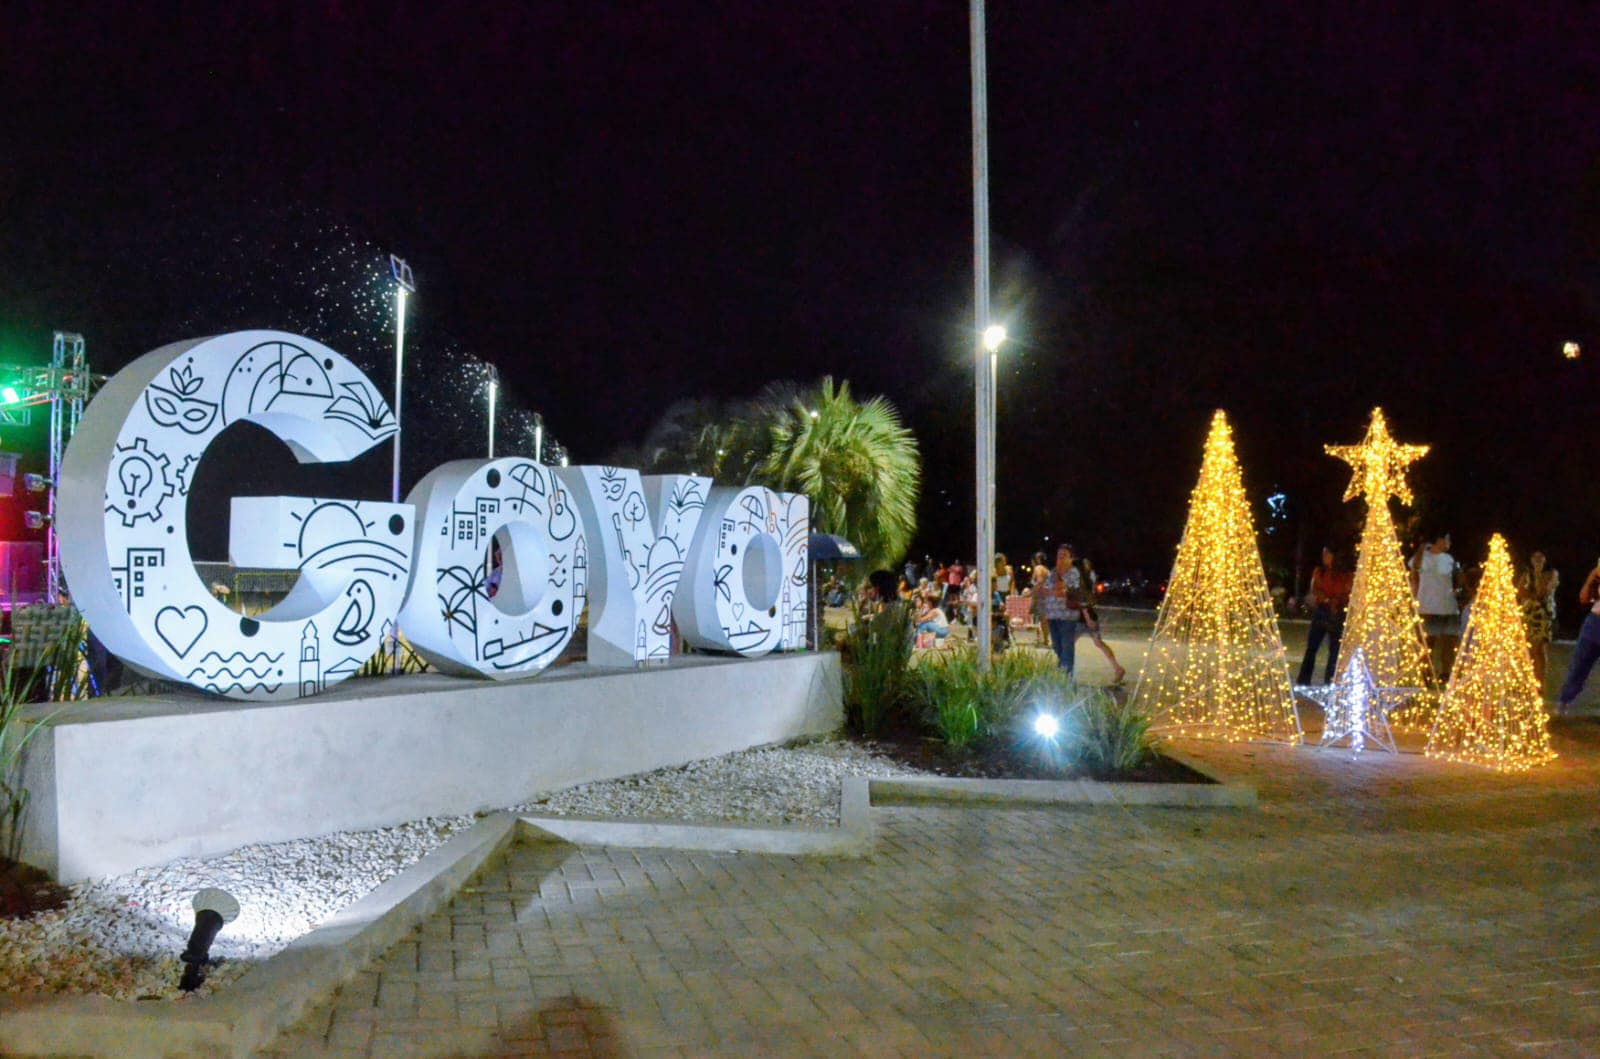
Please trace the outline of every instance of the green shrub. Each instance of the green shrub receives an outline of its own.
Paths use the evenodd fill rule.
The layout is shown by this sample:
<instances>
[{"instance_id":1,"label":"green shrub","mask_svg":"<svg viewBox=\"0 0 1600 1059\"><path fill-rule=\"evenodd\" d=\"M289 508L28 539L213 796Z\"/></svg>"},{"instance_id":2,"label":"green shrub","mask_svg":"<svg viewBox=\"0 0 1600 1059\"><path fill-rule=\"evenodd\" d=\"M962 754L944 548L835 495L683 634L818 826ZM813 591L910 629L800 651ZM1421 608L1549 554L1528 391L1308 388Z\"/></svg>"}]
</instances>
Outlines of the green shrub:
<instances>
[{"instance_id":1,"label":"green shrub","mask_svg":"<svg viewBox=\"0 0 1600 1059\"><path fill-rule=\"evenodd\" d=\"M985 681L986 719L991 732L997 733L1010 729L1020 717L1028 718L1043 709L1058 714L1066 709L1071 697L1073 686L1070 675L1060 669L1056 658L1049 652L1014 648L995 657Z\"/></svg>"},{"instance_id":2,"label":"green shrub","mask_svg":"<svg viewBox=\"0 0 1600 1059\"><path fill-rule=\"evenodd\" d=\"M1122 701L1103 691L1096 690L1085 695L1074 705L1062 724L1069 743L1066 748L1068 757L1091 774L1102 775L1130 771L1143 765L1155 752L1155 742L1150 733L1150 718L1132 707L1131 695Z\"/></svg>"},{"instance_id":3,"label":"green shrub","mask_svg":"<svg viewBox=\"0 0 1600 1059\"><path fill-rule=\"evenodd\" d=\"M925 719L950 749L961 750L976 741L985 731L985 707L983 682L973 652L955 651L922 657L914 671L917 682L916 691Z\"/></svg>"},{"instance_id":4,"label":"green shrub","mask_svg":"<svg viewBox=\"0 0 1600 1059\"><path fill-rule=\"evenodd\" d=\"M854 730L868 737L880 734L888 723L901 717L909 700L912 687L910 672L912 641L911 614L905 604L896 602L885 606L879 613L869 616L856 612L848 629L840 641L844 702L847 721Z\"/></svg>"},{"instance_id":5,"label":"green shrub","mask_svg":"<svg viewBox=\"0 0 1600 1059\"><path fill-rule=\"evenodd\" d=\"M988 672L980 672L975 652L959 651L924 655L916 666L917 691L925 720L951 749L960 750L1010 730L1021 715L1047 709L1059 713L1065 708L1071 686L1069 677L1059 669L1054 658L1043 653L1014 650L995 657Z\"/></svg>"}]
</instances>

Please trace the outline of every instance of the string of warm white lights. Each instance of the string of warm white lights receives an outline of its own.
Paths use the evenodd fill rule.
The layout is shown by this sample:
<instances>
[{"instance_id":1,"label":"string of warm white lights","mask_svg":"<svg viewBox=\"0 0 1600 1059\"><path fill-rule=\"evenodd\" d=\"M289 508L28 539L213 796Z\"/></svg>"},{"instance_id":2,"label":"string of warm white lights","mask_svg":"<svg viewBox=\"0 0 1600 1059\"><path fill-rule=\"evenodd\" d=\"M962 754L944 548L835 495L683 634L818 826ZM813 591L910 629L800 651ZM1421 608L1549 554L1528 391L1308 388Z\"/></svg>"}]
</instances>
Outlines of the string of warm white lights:
<instances>
[{"instance_id":1,"label":"string of warm white lights","mask_svg":"<svg viewBox=\"0 0 1600 1059\"><path fill-rule=\"evenodd\" d=\"M1287 659L1268 588L1229 426L1223 411L1214 415L1206 443L1199 480L1190 500L1189 517L1134 695L1134 706L1152 718L1155 726L1172 733L1230 740L1266 739L1298 744L1302 736L1292 698Z\"/></svg>"},{"instance_id":2,"label":"string of warm white lights","mask_svg":"<svg viewBox=\"0 0 1600 1059\"><path fill-rule=\"evenodd\" d=\"M1388 504L1391 495L1408 504L1413 498L1404 474L1408 465L1427 453L1428 445L1400 445L1390 437L1382 408L1373 409L1366 437L1357 445L1325 446L1325 451L1350 463L1353 473L1344 500L1365 497L1368 509L1358 549L1358 561L1342 641L1343 649L1335 680L1342 678L1355 653L1360 652L1376 687L1415 689L1389 718L1397 728L1425 730L1432 718L1433 697L1427 690L1430 671L1420 615Z\"/></svg>"},{"instance_id":3,"label":"string of warm white lights","mask_svg":"<svg viewBox=\"0 0 1600 1059\"><path fill-rule=\"evenodd\" d=\"M1497 533L1490 541L1489 552L1454 668L1425 749L1428 756L1486 766L1501 771L1519 771L1554 760L1547 729L1548 717L1535 676L1521 610L1516 598L1511 562L1505 540Z\"/></svg>"}]
</instances>

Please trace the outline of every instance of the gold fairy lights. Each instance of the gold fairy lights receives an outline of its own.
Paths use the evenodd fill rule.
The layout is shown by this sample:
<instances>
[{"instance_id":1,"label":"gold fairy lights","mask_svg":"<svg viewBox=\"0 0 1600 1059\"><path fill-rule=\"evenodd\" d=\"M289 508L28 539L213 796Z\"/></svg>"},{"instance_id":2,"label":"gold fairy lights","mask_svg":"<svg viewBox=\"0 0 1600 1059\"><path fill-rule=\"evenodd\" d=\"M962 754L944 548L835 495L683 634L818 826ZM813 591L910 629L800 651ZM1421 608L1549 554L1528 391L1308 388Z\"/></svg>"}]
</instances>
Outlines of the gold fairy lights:
<instances>
[{"instance_id":1,"label":"gold fairy lights","mask_svg":"<svg viewBox=\"0 0 1600 1059\"><path fill-rule=\"evenodd\" d=\"M1230 429L1223 411L1215 412L1207 439L1199 480L1190 500L1189 516L1134 695L1134 707L1153 718L1154 726L1170 733L1240 741L1260 738L1298 744L1302 736L1292 698L1286 655L1270 597Z\"/></svg>"},{"instance_id":2,"label":"gold fairy lights","mask_svg":"<svg viewBox=\"0 0 1600 1059\"><path fill-rule=\"evenodd\" d=\"M1548 717L1534 673L1521 608L1517 602L1511 562L1505 540L1497 533L1490 540L1489 552L1451 677L1426 746L1428 756L1481 765L1502 771L1520 771L1554 760L1548 733Z\"/></svg>"},{"instance_id":3,"label":"gold fairy lights","mask_svg":"<svg viewBox=\"0 0 1600 1059\"><path fill-rule=\"evenodd\" d=\"M1324 446L1325 452L1349 463L1353 475L1343 499L1366 498L1367 513L1358 548L1358 559L1344 630L1336 680L1341 677L1359 650L1377 687L1419 689L1419 694L1391 714L1390 722L1401 729L1424 727L1431 716L1431 694L1420 690L1428 687L1430 670L1421 619L1388 503L1391 496L1409 505L1414 499L1405 477L1406 468L1429 451L1429 445L1399 444L1390 436L1382 408L1373 408L1366 437L1356 445Z\"/></svg>"}]
</instances>

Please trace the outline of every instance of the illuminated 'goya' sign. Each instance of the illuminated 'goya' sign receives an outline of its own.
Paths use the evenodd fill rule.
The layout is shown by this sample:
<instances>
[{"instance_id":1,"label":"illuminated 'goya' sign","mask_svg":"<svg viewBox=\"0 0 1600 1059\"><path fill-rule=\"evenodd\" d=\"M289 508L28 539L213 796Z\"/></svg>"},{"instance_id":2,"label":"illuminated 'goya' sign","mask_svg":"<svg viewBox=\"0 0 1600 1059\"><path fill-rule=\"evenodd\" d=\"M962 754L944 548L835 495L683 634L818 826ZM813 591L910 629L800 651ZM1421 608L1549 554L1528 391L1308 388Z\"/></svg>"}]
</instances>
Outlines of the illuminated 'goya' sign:
<instances>
[{"instance_id":1,"label":"illuminated 'goya' sign","mask_svg":"<svg viewBox=\"0 0 1600 1059\"><path fill-rule=\"evenodd\" d=\"M691 474L648 477L615 466L548 469L523 458L449 463L428 474L403 504L291 497L240 497L231 501L230 559L235 565L298 570L296 585L283 602L261 616L243 617L213 598L197 574L187 546L186 511L190 482L207 445L228 425L246 419L271 430L305 462L346 462L394 435L394 417L374 385L348 361L309 338L260 330L180 343L151 352L114 377L89 407L65 459L58 506L62 560L75 601L107 648L145 672L237 698L274 699L314 695L354 673L377 652L399 619L408 638L434 665L449 672L498 678L534 674L559 657L589 604L589 658L596 665L623 666L666 659L674 626L691 646L752 656L805 646L809 504L805 497L760 488L720 489Z\"/></svg>"},{"instance_id":2,"label":"illuminated 'goya' sign","mask_svg":"<svg viewBox=\"0 0 1600 1059\"><path fill-rule=\"evenodd\" d=\"M255 331L176 343L146 354L108 382L89 407L64 459L58 511L62 563L73 598L102 642L118 656L148 673L241 699L278 699L317 693L350 675L375 653L406 592L414 538L410 505L299 498L257 498L235 501L231 554L236 563L300 570L295 587L281 604L259 617L242 617L214 598L195 570L186 535L187 500L195 469L211 441L230 424L249 419L288 444L301 462L346 462L394 435L396 425L390 407L364 374L337 353L311 340L281 332Z\"/></svg>"}]
</instances>

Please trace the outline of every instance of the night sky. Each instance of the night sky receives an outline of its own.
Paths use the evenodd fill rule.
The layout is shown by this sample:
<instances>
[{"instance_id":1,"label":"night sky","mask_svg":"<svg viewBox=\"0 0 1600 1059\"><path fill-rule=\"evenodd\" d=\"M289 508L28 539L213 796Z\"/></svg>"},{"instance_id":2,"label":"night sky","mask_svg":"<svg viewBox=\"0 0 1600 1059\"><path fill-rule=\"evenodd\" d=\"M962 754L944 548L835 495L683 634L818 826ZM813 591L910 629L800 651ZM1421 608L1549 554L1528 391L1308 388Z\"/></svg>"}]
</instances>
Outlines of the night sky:
<instances>
[{"instance_id":1,"label":"night sky","mask_svg":"<svg viewBox=\"0 0 1600 1059\"><path fill-rule=\"evenodd\" d=\"M305 330L386 378L390 337L379 267L390 249L411 260L418 282L408 345L419 360L417 419L407 416L408 482L441 460L475 454L474 356L497 362L518 407L539 409L578 462L601 462L681 397L748 395L773 378L847 377L859 393L887 393L919 437L928 464L920 550L972 557L971 159L966 5L875 1L855 4L653 3L636 5L232 4L223 9L8 12L0 117L0 360L42 360L55 327L84 332L96 369L109 371L170 340L260 325ZM1600 393L1600 16L1582 5L1037 3L992 0L989 48L995 314L1011 327L1000 384L999 542L1015 556L1050 538L1076 540L1108 571L1164 572L1176 543L1211 409L1231 413L1252 499L1287 493L1289 515L1267 540L1269 567L1359 526L1357 506L1339 504L1347 473L1320 445L1359 439L1370 407L1382 403L1398 438L1436 446L1414 473L1421 519L1454 529L1458 559L1479 562L1491 530L1550 553L1572 590L1599 550L1585 428ZM361 464L370 496L387 495L387 451ZM283 470L260 458L231 487L249 492ZM1586 345L1576 363L1558 353L1567 338Z\"/></svg>"}]
</instances>

